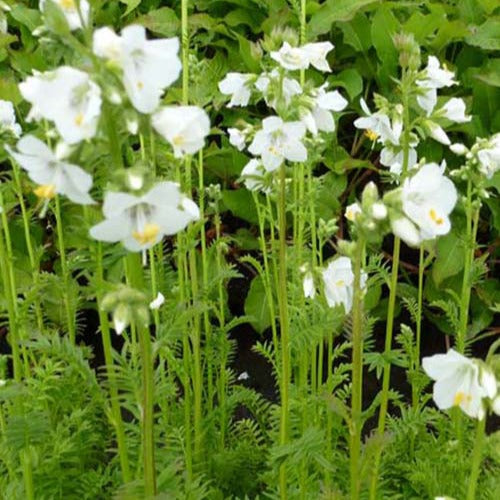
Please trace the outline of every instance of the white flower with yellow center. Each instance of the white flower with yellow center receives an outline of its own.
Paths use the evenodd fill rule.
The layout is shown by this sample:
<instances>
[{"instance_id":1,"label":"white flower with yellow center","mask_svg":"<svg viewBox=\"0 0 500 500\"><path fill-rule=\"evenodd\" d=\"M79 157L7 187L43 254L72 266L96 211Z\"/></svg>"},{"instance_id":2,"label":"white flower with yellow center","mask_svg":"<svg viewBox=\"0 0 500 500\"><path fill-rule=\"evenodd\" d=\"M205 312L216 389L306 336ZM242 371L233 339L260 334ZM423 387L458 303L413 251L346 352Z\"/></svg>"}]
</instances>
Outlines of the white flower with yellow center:
<instances>
[{"instance_id":1,"label":"white flower with yellow center","mask_svg":"<svg viewBox=\"0 0 500 500\"><path fill-rule=\"evenodd\" d=\"M71 31L82 28L82 20L84 25L88 25L90 7L87 0L80 0L79 2L76 0L50 0L60 8L65 17ZM42 12L44 11L46 0L40 0L39 7Z\"/></svg>"},{"instance_id":2,"label":"white flower with yellow center","mask_svg":"<svg viewBox=\"0 0 500 500\"><path fill-rule=\"evenodd\" d=\"M254 75L234 72L229 72L222 81L219 82L218 87L221 93L226 95L230 95L232 97L226 107L241 106L246 106L250 100L251 94L251 89L249 85L249 81Z\"/></svg>"},{"instance_id":3,"label":"white flower with yellow center","mask_svg":"<svg viewBox=\"0 0 500 500\"><path fill-rule=\"evenodd\" d=\"M393 124L387 114L381 111L374 112L373 114L362 97L360 103L362 109L367 116L358 118L354 122L354 126L360 129L364 129L366 135L370 140L379 142L383 144L388 141L397 146L399 145L399 141L402 129L400 120L395 120Z\"/></svg>"},{"instance_id":4,"label":"white flower with yellow center","mask_svg":"<svg viewBox=\"0 0 500 500\"><path fill-rule=\"evenodd\" d=\"M181 157L186 154L193 154L200 150L204 145L205 138L210 133L210 123L208 115L203 109L196 106L166 106L161 108L152 115L152 122L154 129L170 143L173 149L175 157Z\"/></svg>"},{"instance_id":5,"label":"white flower with yellow center","mask_svg":"<svg viewBox=\"0 0 500 500\"><path fill-rule=\"evenodd\" d=\"M297 121L291 122L285 122L280 118L276 116L272 116L264 119L262 123L262 129L257 132L251 144L248 149L253 155L260 156L265 169L269 171L273 171L280 167L284 160L295 162L304 162L307 158L307 150L301 141L305 134L306 129L303 123Z\"/></svg>"},{"instance_id":6,"label":"white flower with yellow center","mask_svg":"<svg viewBox=\"0 0 500 500\"><path fill-rule=\"evenodd\" d=\"M110 28L100 28L94 32L93 49L95 54L111 61L122 69L122 79L126 92L134 107L141 113L151 113L159 106L161 97L165 89L173 83L179 76L182 66L178 56L179 46L179 41L177 37L165 39L147 40L145 27L138 25L130 25L123 29L120 36L116 35Z\"/></svg>"},{"instance_id":7,"label":"white flower with yellow center","mask_svg":"<svg viewBox=\"0 0 500 500\"><path fill-rule=\"evenodd\" d=\"M457 191L452 181L444 176L445 161L441 166L431 163L423 165L414 176L405 180L403 184L401 197L403 212L418 228L422 240L432 239L437 236L447 234L451 227L449 216L455 206L457 199Z\"/></svg>"},{"instance_id":8,"label":"white flower with yellow center","mask_svg":"<svg viewBox=\"0 0 500 500\"><path fill-rule=\"evenodd\" d=\"M342 256L330 262L326 269L322 270L322 276L324 284L325 297L329 306L334 307L339 305L343 305L346 314L351 311L353 302L354 284L354 275L351 260L347 257ZM365 288L367 279L366 273L362 272L360 285L362 290Z\"/></svg>"},{"instance_id":9,"label":"white flower with yellow center","mask_svg":"<svg viewBox=\"0 0 500 500\"><path fill-rule=\"evenodd\" d=\"M65 195L72 201L79 204L91 204L95 202L88 193L92 185L92 176L79 167L64 160L69 151L65 144L60 143L54 152L44 143L34 136L26 135L19 140L14 150L6 146L8 152L28 174L31 180L39 185L33 192L46 203L57 194Z\"/></svg>"},{"instance_id":10,"label":"white flower with yellow center","mask_svg":"<svg viewBox=\"0 0 500 500\"><path fill-rule=\"evenodd\" d=\"M487 178L491 179L496 172L500 170L500 133L493 135L486 145L479 150L477 154L479 162L479 169Z\"/></svg>"},{"instance_id":11,"label":"white flower with yellow center","mask_svg":"<svg viewBox=\"0 0 500 500\"><path fill-rule=\"evenodd\" d=\"M358 216L358 215L362 213L362 210L360 205L356 202L347 206L344 214L346 219L352 222L354 222Z\"/></svg>"},{"instance_id":12,"label":"white flower with yellow center","mask_svg":"<svg viewBox=\"0 0 500 500\"><path fill-rule=\"evenodd\" d=\"M24 98L33 105L27 119L46 119L54 122L58 132L64 141L69 144L74 144L86 139L92 138L96 133L101 107L101 92L99 87L92 81L87 73L68 66L63 66L53 71L35 74L18 85Z\"/></svg>"},{"instance_id":13,"label":"white flower with yellow center","mask_svg":"<svg viewBox=\"0 0 500 500\"><path fill-rule=\"evenodd\" d=\"M14 107L11 101L0 100L0 133L5 132L11 132L14 136L19 137L22 131L21 126L17 123L15 114Z\"/></svg>"},{"instance_id":14,"label":"white flower with yellow center","mask_svg":"<svg viewBox=\"0 0 500 500\"><path fill-rule=\"evenodd\" d=\"M103 209L105 220L90 228L90 234L94 239L107 242L114 242L121 241L126 248L133 252L146 250L156 244L166 235L172 235L182 230L191 222L199 219L199 210L196 204L180 192L178 184L173 182L164 181L157 184L142 196L121 192L109 192L105 195Z\"/></svg>"},{"instance_id":15,"label":"white flower with yellow center","mask_svg":"<svg viewBox=\"0 0 500 500\"><path fill-rule=\"evenodd\" d=\"M433 392L433 399L439 409L443 410L458 406L469 416L473 418L482 419L485 414L483 398L494 398L496 391L496 381L493 393L490 379L485 379L481 374L478 364L452 349L445 354L439 354L423 358L422 366L427 375L435 381Z\"/></svg>"}]
</instances>

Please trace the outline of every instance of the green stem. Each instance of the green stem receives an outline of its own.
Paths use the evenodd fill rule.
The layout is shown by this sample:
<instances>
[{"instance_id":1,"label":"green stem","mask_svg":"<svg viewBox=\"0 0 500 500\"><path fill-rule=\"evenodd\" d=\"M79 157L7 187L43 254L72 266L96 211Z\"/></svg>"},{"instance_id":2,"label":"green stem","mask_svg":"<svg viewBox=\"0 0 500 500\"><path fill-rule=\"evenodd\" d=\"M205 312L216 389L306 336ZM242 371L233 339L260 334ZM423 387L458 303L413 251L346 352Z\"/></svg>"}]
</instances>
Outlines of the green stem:
<instances>
[{"instance_id":1,"label":"green stem","mask_svg":"<svg viewBox=\"0 0 500 500\"><path fill-rule=\"evenodd\" d=\"M156 478L154 454L154 373L152 346L149 328L145 325L138 322L136 326L138 333L142 362L143 403L142 430L142 454L144 474L144 490L146 498L153 497L156 493ZM143 274L140 254L136 253L131 253L127 255L127 262L130 279L130 285L139 290L143 289Z\"/></svg>"},{"instance_id":2,"label":"green stem","mask_svg":"<svg viewBox=\"0 0 500 500\"><path fill-rule=\"evenodd\" d=\"M280 431L280 445L284 445L288 443L289 427L289 394L290 372L290 356L288 312L287 297L287 265L286 260L287 256L286 235L286 168L284 162L280 168L279 211L279 255L280 259L279 274L279 307L281 342L281 355L282 359L281 374L281 408ZM280 467L280 495L282 499L288 498L287 488L286 465L284 462Z\"/></svg>"},{"instance_id":3,"label":"green stem","mask_svg":"<svg viewBox=\"0 0 500 500\"><path fill-rule=\"evenodd\" d=\"M59 195L55 195L55 212L57 231L58 243L63 281L64 290L63 292L65 309L67 321L67 326L70 340L72 344L74 344L76 335L75 320L71 305L68 291L70 286L69 273L63 231L63 227L60 206L60 200Z\"/></svg>"},{"instance_id":4,"label":"green stem","mask_svg":"<svg viewBox=\"0 0 500 500\"><path fill-rule=\"evenodd\" d=\"M419 261L418 284L417 309L416 328L416 340L414 362L414 374L415 378L420 366L421 335L423 307L423 286L425 265L424 260L425 250L422 244L419 251ZM412 388L412 404L414 409L417 409L419 400L419 388L413 381Z\"/></svg>"},{"instance_id":5,"label":"green stem","mask_svg":"<svg viewBox=\"0 0 500 500\"><path fill-rule=\"evenodd\" d=\"M350 454L350 470L351 500L357 500L360 496L361 481L360 474L361 437L362 425L362 393L363 347L363 301L361 283L362 264L364 252L364 241L361 235L357 242L354 263L353 301L352 324L352 374L351 427Z\"/></svg>"},{"instance_id":6,"label":"green stem","mask_svg":"<svg viewBox=\"0 0 500 500\"><path fill-rule=\"evenodd\" d=\"M482 460L482 454L484 445L485 437L486 415L477 422L476 438L472 455L471 471L470 476L468 481L467 500L476 500L476 492L478 480L480 473L480 468Z\"/></svg>"}]
</instances>

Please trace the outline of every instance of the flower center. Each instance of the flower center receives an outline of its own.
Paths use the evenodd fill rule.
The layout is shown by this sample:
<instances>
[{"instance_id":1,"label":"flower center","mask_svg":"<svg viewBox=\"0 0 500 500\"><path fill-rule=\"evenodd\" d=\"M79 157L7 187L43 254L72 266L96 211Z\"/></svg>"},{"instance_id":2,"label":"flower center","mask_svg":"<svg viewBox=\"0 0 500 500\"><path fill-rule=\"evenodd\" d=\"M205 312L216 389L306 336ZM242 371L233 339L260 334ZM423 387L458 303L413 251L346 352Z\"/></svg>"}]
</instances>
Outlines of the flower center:
<instances>
[{"instance_id":1,"label":"flower center","mask_svg":"<svg viewBox=\"0 0 500 500\"><path fill-rule=\"evenodd\" d=\"M371 141L375 141L379 136L376 132L371 129L366 129L364 133Z\"/></svg>"},{"instance_id":2,"label":"flower center","mask_svg":"<svg viewBox=\"0 0 500 500\"><path fill-rule=\"evenodd\" d=\"M173 145L178 146L182 146L185 142L185 138L183 135L179 134L173 137L172 140Z\"/></svg>"},{"instance_id":3,"label":"flower center","mask_svg":"<svg viewBox=\"0 0 500 500\"><path fill-rule=\"evenodd\" d=\"M81 126L84 118L83 113L82 114L81 112L77 114L74 121L77 126Z\"/></svg>"},{"instance_id":4,"label":"flower center","mask_svg":"<svg viewBox=\"0 0 500 500\"><path fill-rule=\"evenodd\" d=\"M429 215L433 222L434 222L438 225L442 225L444 221L443 218L439 217L434 209L430 209L429 214Z\"/></svg>"},{"instance_id":5,"label":"flower center","mask_svg":"<svg viewBox=\"0 0 500 500\"><path fill-rule=\"evenodd\" d=\"M73 0L61 0L60 3L61 7L64 9L71 9L75 8L75 1Z\"/></svg>"},{"instance_id":6,"label":"flower center","mask_svg":"<svg viewBox=\"0 0 500 500\"><path fill-rule=\"evenodd\" d=\"M144 86L144 83L142 81L138 81L137 84L137 88L140 90L142 90Z\"/></svg>"},{"instance_id":7,"label":"flower center","mask_svg":"<svg viewBox=\"0 0 500 500\"><path fill-rule=\"evenodd\" d=\"M343 280L339 280L334 284L338 287L342 287L345 286L345 281Z\"/></svg>"},{"instance_id":8,"label":"flower center","mask_svg":"<svg viewBox=\"0 0 500 500\"><path fill-rule=\"evenodd\" d=\"M33 191L35 195L39 198L47 200L54 198L56 193L55 189L55 185L51 184L48 184L44 185L40 185L36 188Z\"/></svg>"},{"instance_id":9,"label":"flower center","mask_svg":"<svg viewBox=\"0 0 500 500\"><path fill-rule=\"evenodd\" d=\"M455 395L453 402L453 406L458 406L462 404L464 402L468 405L472 399L472 396L463 392L459 391Z\"/></svg>"},{"instance_id":10,"label":"flower center","mask_svg":"<svg viewBox=\"0 0 500 500\"><path fill-rule=\"evenodd\" d=\"M352 222L356 219L356 217L358 214L359 213L352 209L347 209L345 215L348 220Z\"/></svg>"},{"instance_id":11,"label":"flower center","mask_svg":"<svg viewBox=\"0 0 500 500\"><path fill-rule=\"evenodd\" d=\"M133 231L132 236L139 244L144 245L150 244L154 243L158 235L160 228L157 224L151 223L147 223L144 227L143 231Z\"/></svg>"}]
</instances>

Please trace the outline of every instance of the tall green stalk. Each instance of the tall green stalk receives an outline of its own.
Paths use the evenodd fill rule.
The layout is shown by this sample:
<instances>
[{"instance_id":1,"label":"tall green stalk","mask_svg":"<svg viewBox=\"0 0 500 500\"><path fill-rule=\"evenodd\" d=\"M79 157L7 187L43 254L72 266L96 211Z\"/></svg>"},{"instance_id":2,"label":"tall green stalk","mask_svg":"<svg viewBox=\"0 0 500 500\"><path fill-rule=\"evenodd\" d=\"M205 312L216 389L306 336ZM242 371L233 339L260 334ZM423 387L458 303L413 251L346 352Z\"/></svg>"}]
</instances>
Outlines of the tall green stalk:
<instances>
[{"instance_id":1,"label":"tall green stalk","mask_svg":"<svg viewBox=\"0 0 500 500\"><path fill-rule=\"evenodd\" d=\"M425 264L424 260L425 252L424 246L420 245L419 253L418 287L417 304L416 333L415 356L415 363L413 367L414 373L416 374L420 367L421 336L422 319L423 309L423 292ZM413 382L412 385L412 405L415 410L418 406L420 393L419 395L418 383Z\"/></svg>"},{"instance_id":2,"label":"tall green stalk","mask_svg":"<svg viewBox=\"0 0 500 500\"><path fill-rule=\"evenodd\" d=\"M364 241L363 236L359 236L356 246L356 251L354 259L353 307L352 310L352 379L350 447L350 486L351 500L359 500L361 487L360 468L361 440L362 422L362 393L363 347L363 295L361 284L362 263L364 254Z\"/></svg>"},{"instance_id":3,"label":"tall green stalk","mask_svg":"<svg viewBox=\"0 0 500 500\"><path fill-rule=\"evenodd\" d=\"M278 291L279 299L279 310L281 342L281 404L280 437L280 446L287 444L289 437L289 395L290 373L290 354L288 309L287 298L287 274L286 217L286 165L283 163L280 168L279 207L279 256L280 260L279 273L279 287ZM286 465L284 462L280 467L280 493L282 500L288 497L287 489L286 470Z\"/></svg>"},{"instance_id":4,"label":"tall green stalk","mask_svg":"<svg viewBox=\"0 0 500 500\"><path fill-rule=\"evenodd\" d=\"M485 437L486 416L477 421L476 434L472 458L471 472L468 481L467 495L466 500L475 500L478 480L480 473Z\"/></svg>"}]
</instances>

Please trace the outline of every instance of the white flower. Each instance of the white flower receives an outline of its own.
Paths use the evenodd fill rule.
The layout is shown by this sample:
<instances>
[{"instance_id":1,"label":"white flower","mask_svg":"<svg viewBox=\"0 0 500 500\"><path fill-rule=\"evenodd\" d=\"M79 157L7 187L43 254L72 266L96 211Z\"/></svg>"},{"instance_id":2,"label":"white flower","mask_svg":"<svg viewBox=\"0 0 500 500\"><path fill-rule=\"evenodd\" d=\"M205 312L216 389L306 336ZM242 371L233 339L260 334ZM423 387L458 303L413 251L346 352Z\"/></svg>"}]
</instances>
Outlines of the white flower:
<instances>
[{"instance_id":1,"label":"white flower","mask_svg":"<svg viewBox=\"0 0 500 500\"><path fill-rule=\"evenodd\" d=\"M482 399L488 396L488 389L482 385L480 378L480 369L476 363L455 351L451 349L446 353L423 358L422 366L427 375L435 381L433 392L433 399L440 410L447 409L458 405L469 417L483 419L485 412Z\"/></svg>"},{"instance_id":2,"label":"white flower","mask_svg":"<svg viewBox=\"0 0 500 500\"><path fill-rule=\"evenodd\" d=\"M416 98L419 105L426 113L426 116L430 116L432 113L437 102L437 90L434 88L422 88Z\"/></svg>"},{"instance_id":3,"label":"white flower","mask_svg":"<svg viewBox=\"0 0 500 500\"><path fill-rule=\"evenodd\" d=\"M387 207L386 207L384 203L380 202L376 202L372 204L371 211L372 217L376 220L383 220L387 217L388 213Z\"/></svg>"},{"instance_id":4,"label":"white flower","mask_svg":"<svg viewBox=\"0 0 500 500\"><path fill-rule=\"evenodd\" d=\"M57 148L55 153L49 149L47 145L32 135L26 135L19 140L16 146L17 152L6 146L7 150L22 168L26 170L31 180L40 185L33 191L38 197L47 201L54 197L57 193L66 196L72 201L79 204L90 204L95 203L88 193L92 185L92 176L79 167L63 160L68 152L67 146L63 144Z\"/></svg>"},{"instance_id":5,"label":"white flower","mask_svg":"<svg viewBox=\"0 0 500 500\"><path fill-rule=\"evenodd\" d=\"M96 132L101 106L101 92L99 87L90 79L88 74L68 66L61 66L54 71L42 73L29 77L19 85L21 93L26 100L33 105L27 119L45 119L53 121L62 139L69 144L74 144L83 140L92 138Z\"/></svg>"},{"instance_id":6,"label":"white flower","mask_svg":"<svg viewBox=\"0 0 500 500\"><path fill-rule=\"evenodd\" d=\"M372 140L378 140L378 142L384 143L388 141L395 145L399 145L399 140L401 132L400 122L396 120L392 126L388 115L380 111L371 114L371 112L363 98L361 98L360 103L363 110L367 116L358 118L354 122L354 126L357 128L366 130L366 135Z\"/></svg>"},{"instance_id":7,"label":"white flower","mask_svg":"<svg viewBox=\"0 0 500 500\"><path fill-rule=\"evenodd\" d=\"M312 273L309 270L305 275L303 279L303 289L304 295L307 299L308 298L314 299L316 292L314 281Z\"/></svg>"},{"instance_id":8,"label":"white flower","mask_svg":"<svg viewBox=\"0 0 500 500\"><path fill-rule=\"evenodd\" d=\"M345 218L353 223L357 217L362 211L360 205L356 202L347 206L345 212Z\"/></svg>"},{"instance_id":9,"label":"white flower","mask_svg":"<svg viewBox=\"0 0 500 500\"><path fill-rule=\"evenodd\" d=\"M338 91L332 91L326 92L325 89L328 84L324 84L313 92L314 104L312 110L307 113L301 118L304 123L310 132L315 136L319 131L332 132L336 129L332 111L338 112L344 110L348 103Z\"/></svg>"},{"instance_id":10,"label":"white flower","mask_svg":"<svg viewBox=\"0 0 500 500\"><path fill-rule=\"evenodd\" d=\"M165 181L158 183L146 193L140 196L122 192L107 192L104 199L103 212L105 219L90 229L90 236L97 240L109 242L121 241L127 249L134 252L144 250L151 247L160 241L164 235L172 235L183 229L191 222L199 219L199 210L196 204L180 192L178 184L173 182Z\"/></svg>"},{"instance_id":11,"label":"white flower","mask_svg":"<svg viewBox=\"0 0 500 500\"><path fill-rule=\"evenodd\" d=\"M278 70L275 69L269 73L264 73L259 76L255 83L255 87L262 93L268 106L276 108L278 101L278 95L271 95L270 86L272 80L276 84L272 87L275 91L280 79L280 75ZM299 82L293 78L284 77L282 81L282 86L281 97L284 101L285 105L288 106L294 96L302 93L302 88Z\"/></svg>"},{"instance_id":12,"label":"white flower","mask_svg":"<svg viewBox=\"0 0 500 500\"><path fill-rule=\"evenodd\" d=\"M499 416L500 416L500 395L499 395L493 400L492 405L492 409L495 414Z\"/></svg>"},{"instance_id":13,"label":"white flower","mask_svg":"<svg viewBox=\"0 0 500 500\"><path fill-rule=\"evenodd\" d=\"M405 217L397 217L391 221L391 227L394 235L398 237L402 240L406 242L409 246L415 247L419 245L422 241L420 233L418 229L414 223Z\"/></svg>"},{"instance_id":14,"label":"white flower","mask_svg":"<svg viewBox=\"0 0 500 500\"><path fill-rule=\"evenodd\" d=\"M241 178L244 179L244 183L246 188L251 191L257 191L259 190L265 193L271 192L271 186L266 186L264 183L264 179L266 171L260 159L251 159L244 167L241 172Z\"/></svg>"},{"instance_id":15,"label":"white flower","mask_svg":"<svg viewBox=\"0 0 500 500\"><path fill-rule=\"evenodd\" d=\"M458 123L462 123L469 122L472 118L470 115L466 117L465 112L466 106L464 101L460 98L452 98L445 103L445 104L438 112L451 121Z\"/></svg>"},{"instance_id":16,"label":"white flower","mask_svg":"<svg viewBox=\"0 0 500 500\"><path fill-rule=\"evenodd\" d=\"M280 167L284 160L288 160L294 162L304 162L307 158L307 150L301 141L305 133L305 127L303 123L295 121L293 122L285 122L280 118L276 116L271 116L263 120L262 125L262 129L257 132L251 144L248 149L252 154L261 156L264 167L269 171L273 171Z\"/></svg>"},{"instance_id":17,"label":"white flower","mask_svg":"<svg viewBox=\"0 0 500 500\"><path fill-rule=\"evenodd\" d=\"M419 228L421 240L432 239L439 235L447 234L451 226L449 216L457 201L457 191L452 181L444 176L445 162L441 166L431 163L423 165L413 177L405 179L402 188L402 205L405 215Z\"/></svg>"},{"instance_id":18,"label":"white flower","mask_svg":"<svg viewBox=\"0 0 500 500\"><path fill-rule=\"evenodd\" d=\"M331 71L331 70L326 59L327 54L335 47L331 42L327 41L328 42L323 42L309 43L303 46L302 49L306 54L308 58L311 65L317 69L324 72Z\"/></svg>"},{"instance_id":19,"label":"white flower","mask_svg":"<svg viewBox=\"0 0 500 500\"><path fill-rule=\"evenodd\" d=\"M299 47L292 47L289 43L285 41L279 51L272 51L270 54L272 59L278 62L284 69L292 70L307 69L310 63L309 54Z\"/></svg>"},{"instance_id":20,"label":"white flower","mask_svg":"<svg viewBox=\"0 0 500 500\"><path fill-rule=\"evenodd\" d=\"M237 378L238 381L244 380L248 380L249 378L249 374L245 371L246 372L242 372Z\"/></svg>"},{"instance_id":21,"label":"white flower","mask_svg":"<svg viewBox=\"0 0 500 500\"><path fill-rule=\"evenodd\" d=\"M500 170L500 133L497 133L489 140L486 146L478 151L479 169L487 178L491 178L496 172Z\"/></svg>"},{"instance_id":22,"label":"white flower","mask_svg":"<svg viewBox=\"0 0 500 500\"><path fill-rule=\"evenodd\" d=\"M60 8L64 15L71 31L82 28L82 19L84 25L88 25L90 8L87 0L80 0L78 6L77 0L50 0ZM47 0L40 0L39 7L42 12L44 12L44 8ZM79 8L81 12L77 12Z\"/></svg>"},{"instance_id":23,"label":"white flower","mask_svg":"<svg viewBox=\"0 0 500 500\"><path fill-rule=\"evenodd\" d=\"M444 129L434 122L429 120L428 119L425 123L429 132L431 137L437 141L445 145L450 146L451 142L449 138Z\"/></svg>"},{"instance_id":24,"label":"white flower","mask_svg":"<svg viewBox=\"0 0 500 500\"><path fill-rule=\"evenodd\" d=\"M460 143L455 143L450 145L450 150L454 153L460 156L462 156L466 154L469 150L468 149L464 144Z\"/></svg>"},{"instance_id":25,"label":"white flower","mask_svg":"<svg viewBox=\"0 0 500 500\"><path fill-rule=\"evenodd\" d=\"M243 150L245 146L246 136L243 132L236 128L228 128L229 138L229 140L230 144L237 148L240 152Z\"/></svg>"},{"instance_id":26,"label":"white flower","mask_svg":"<svg viewBox=\"0 0 500 500\"><path fill-rule=\"evenodd\" d=\"M240 106L247 106L251 96L251 90L249 84L249 82L253 75L234 72L229 72L222 81L218 85L220 92L226 95L232 95L227 107Z\"/></svg>"},{"instance_id":27,"label":"white flower","mask_svg":"<svg viewBox=\"0 0 500 500\"><path fill-rule=\"evenodd\" d=\"M17 137L21 136L22 130L19 124L17 123L13 104L9 101L1 100L0 98L0 132L6 131L10 132Z\"/></svg>"},{"instance_id":28,"label":"white flower","mask_svg":"<svg viewBox=\"0 0 500 500\"><path fill-rule=\"evenodd\" d=\"M152 310L156 310L160 308L164 303L165 302L165 298L163 294L160 292L158 292L157 296L154 300L149 303L149 308Z\"/></svg>"},{"instance_id":29,"label":"white flower","mask_svg":"<svg viewBox=\"0 0 500 500\"><path fill-rule=\"evenodd\" d=\"M144 26L137 25L130 25L123 29L120 36L116 35L110 28L100 28L94 32L93 45L94 53L115 63L123 70L122 80L127 94L135 108L142 113L152 113L159 105L163 91L179 77L182 65L178 56L179 46L179 41L177 37L165 39L147 40Z\"/></svg>"},{"instance_id":30,"label":"white flower","mask_svg":"<svg viewBox=\"0 0 500 500\"><path fill-rule=\"evenodd\" d=\"M354 285L354 274L352 268L351 260L347 257L339 257L331 262L322 272L326 299L329 306L332 307L342 304L346 313L350 312L352 308ZM367 277L366 273L362 272L361 277L361 289L365 289Z\"/></svg>"},{"instance_id":31,"label":"white flower","mask_svg":"<svg viewBox=\"0 0 500 500\"><path fill-rule=\"evenodd\" d=\"M382 165L390 167L390 172L397 175L401 174L404 161L404 152L402 147L389 144L381 150L380 158L380 162ZM408 170L413 169L417 164L417 151L410 145L408 152Z\"/></svg>"},{"instance_id":32,"label":"white flower","mask_svg":"<svg viewBox=\"0 0 500 500\"><path fill-rule=\"evenodd\" d=\"M202 109L196 106L164 106L152 115L152 123L155 130L167 140L173 148L175 157L180 157L185 154L193 154L203 148L205 137L210 133L210 122L207 113Z\"/></svg>"}]
</instances>

